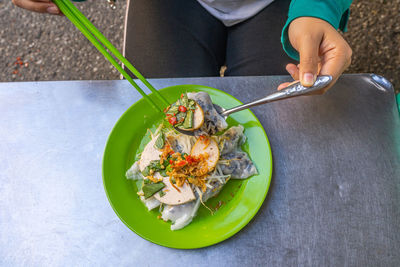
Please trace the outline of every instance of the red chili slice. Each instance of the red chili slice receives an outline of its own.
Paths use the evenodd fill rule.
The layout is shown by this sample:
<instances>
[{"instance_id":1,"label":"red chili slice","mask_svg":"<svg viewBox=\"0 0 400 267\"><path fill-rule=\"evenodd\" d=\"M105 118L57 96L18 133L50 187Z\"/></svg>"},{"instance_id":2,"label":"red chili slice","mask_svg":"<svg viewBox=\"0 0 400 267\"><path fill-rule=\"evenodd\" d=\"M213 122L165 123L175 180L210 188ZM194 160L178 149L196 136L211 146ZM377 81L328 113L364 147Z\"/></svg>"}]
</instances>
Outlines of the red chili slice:
<instances>
[{"instance_id":1,"label":"red chili slice","mask_svg":"<svg viewBox=\"0 0 400 267\"><path fill-rule=\"evenodd\" d=\"M186 158L186 161L189 163L187 164L195 163L197 160L191 156L189 154Z\"/></svg>"},{"instance_id":2,"label":"red chili slice","mask_svg":"<svg viewBox=\"0 0 400 267\"><path fill-rule=\"evenodd\" d=\"M177 166L183 166L188 163L184 160L181 161L180 160L177 164Z\"/></svg>"},{"instance_id":3,"label":"red chili slice","mask_svg":"<svg viewBox=\"0 0 400 267\"><path fill-rule=\"evenodd\" d=\"M171 125L175 125L177 122L177 118L175 117L170 117L168 120Z\"/></svg>"},{"instance_id":4,"label":"red chili slice","mask_svg":"<svg viewBox=\"0 0 400 267\"><path fill-rule=\"evenodd\" d=\"M186 112L187 110L187 108L185 106L181 105L180 105L178 109L180 112Z\"/></svg>"}]
</instances>

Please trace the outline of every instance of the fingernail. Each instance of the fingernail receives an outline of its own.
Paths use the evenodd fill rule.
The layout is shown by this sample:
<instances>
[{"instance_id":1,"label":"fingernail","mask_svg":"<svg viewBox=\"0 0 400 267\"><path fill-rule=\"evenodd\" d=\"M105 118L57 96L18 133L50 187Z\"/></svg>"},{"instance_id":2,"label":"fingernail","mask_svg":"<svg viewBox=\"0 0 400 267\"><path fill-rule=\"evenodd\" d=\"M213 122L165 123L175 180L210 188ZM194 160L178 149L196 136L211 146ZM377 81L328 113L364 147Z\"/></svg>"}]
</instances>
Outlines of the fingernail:
<instances>
[{"instance_id":1,"label":"fingernail","mask_svg":"<svg viewBox=\"0 0 400 267\"><path fill-rule=\"evenodd\" d=\"M305 86L312 86L314 82L314 75L311 73L305 73L303 76L303 82Z\"/></svg>"},{"instance_id":2,"label":"fingernail","mask_svg":"<svg viewBox=\"0 0 400 267\"><path fill-rule=\"evenodd\" d=\"M47 12L51 14L59 14L59 9L55 6L51 6L47 8Z\"/></svg>"}]
</instances>

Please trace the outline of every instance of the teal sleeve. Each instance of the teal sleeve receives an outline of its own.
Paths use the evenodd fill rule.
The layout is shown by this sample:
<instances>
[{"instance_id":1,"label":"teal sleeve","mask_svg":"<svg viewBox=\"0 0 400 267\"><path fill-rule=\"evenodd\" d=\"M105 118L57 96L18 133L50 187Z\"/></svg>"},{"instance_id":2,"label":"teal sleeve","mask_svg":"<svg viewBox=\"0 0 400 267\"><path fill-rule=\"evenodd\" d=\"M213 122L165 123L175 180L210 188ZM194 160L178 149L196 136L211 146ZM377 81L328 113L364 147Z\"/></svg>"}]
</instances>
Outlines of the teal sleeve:
<instances>
[{"instance_id":1,"label":"teal sleeve","mask_svg":"<svg viewBox=\"0 0 400 267\"><path fill-rule=\"evenodd\" d=\"M291 57L296 60L299 60L299 56L298 52L294 49L290 43L288 36L288 27L291 22L295 19L299 17L313 17L322 19L326 21L332 25L335 29L339 29L343 31L343 32L347 31L347 24L350 12L349 10L352 0L292 0L290 5L288 14L288 18L284 27L282 31L281 40L283 47L284 51Z\"/></svg>"}]
</instances>

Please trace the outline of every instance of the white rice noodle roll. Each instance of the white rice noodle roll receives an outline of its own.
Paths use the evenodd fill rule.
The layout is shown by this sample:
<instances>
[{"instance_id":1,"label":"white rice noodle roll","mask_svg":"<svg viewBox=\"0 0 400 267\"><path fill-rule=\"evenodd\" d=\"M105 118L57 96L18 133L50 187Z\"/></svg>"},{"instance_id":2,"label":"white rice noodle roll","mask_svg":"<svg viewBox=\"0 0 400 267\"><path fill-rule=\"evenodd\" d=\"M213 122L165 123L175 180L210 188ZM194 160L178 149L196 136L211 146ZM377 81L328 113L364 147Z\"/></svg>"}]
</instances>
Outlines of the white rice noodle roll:
<instances>
[{"instance_id":1,"label":"white rice noodle roll","mask_svg":"<svg viewBox=\"0 0 400 267\"><path fill-rule=\"evenodd\" d=\"M158 200L160 202L169 205L180 205L194 200L195 196L193 192L191 187L186 183L184 183L182 187L178 187L179 191L175 188L172 185L170 181L169 177L162 177L158 172L153 176L158 179L161 178L163 179L163 182L166 186L161 190L164 192L163 196L160 196L159 192L158 192L154 194L154 198Z\"/></svg>"},{"instance_id":2,"label":"white rice noodle roll","mask_svg":"<svg viewBox=\"0 0 400 267\"><path fill-rule=\"evenodd\" d=\"M154 147L154 145L158 137L158 135L157 135L146 145L141 155L141 157L139 161L139 168L141 172L149 165L151 161L155 160L159 160L162 153L162 152Z\"/></svg>"},{"instance_id":3,"label":"white rice noodle roll","mask_svg":"<svg viewBox=\"0 0 400 267\"><path fill-rule=\"evenodd\" d=\"M172 223L171 228L171 230L178 230L183 228L189 224L195 216L200 205L200 200L198 199L182 205L166 205L162 213L161 217L164 221L168 221L169 219Z\"/></svg>"}]
</instances>

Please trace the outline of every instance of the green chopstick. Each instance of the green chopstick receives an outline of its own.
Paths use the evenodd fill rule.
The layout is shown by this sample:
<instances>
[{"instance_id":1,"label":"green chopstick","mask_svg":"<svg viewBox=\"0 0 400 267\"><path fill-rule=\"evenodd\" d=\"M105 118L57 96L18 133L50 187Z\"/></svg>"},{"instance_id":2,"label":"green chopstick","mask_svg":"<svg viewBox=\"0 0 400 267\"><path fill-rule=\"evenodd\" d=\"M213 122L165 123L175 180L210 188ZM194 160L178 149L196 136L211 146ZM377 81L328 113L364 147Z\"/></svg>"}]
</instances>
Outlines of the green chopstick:
<instances>
[{"instance_id":1,"label":"green chopstick","mask_svg":"<svg viewBox=\"0 0 400 267\"><path fill-rule=\"evenodd\" d=\"M105 47L110 50L112 54L113 54L140 80L145 84L145 86L149 88L151 92L153 92L164 104L169 105L168 101L153 87L135 67L121 54L97 28L90 22L70 0L62 0L66 5L72 12L92 33L100 42L102 42Z\"/></svg>"},{"instance_id":2,"label":"green chopstick","mask_svg":"<svg viewBox=\"0 0 400 267\"><path fill-rule=\"evenodd\" d=\"M105 46L119 59L127 66L129 70L133 73L157 96L161 99L163 103L167 105L169 104L161 94L138 72L119 52L84 16L69 0L52 0L60 9L64 14L86 37L117 69L135 88L151 105L159 111L162 111L153 101L149 96L145 94L143 90L138 86L128 74L110 54L104 47ZM83 23L82 19L86 20L86 23ZM101 41L106 42L101 44ZM81 15L77 15L78 12ZM94 37L96 36L99 40Z\"/></svg>"}]
</instances>

